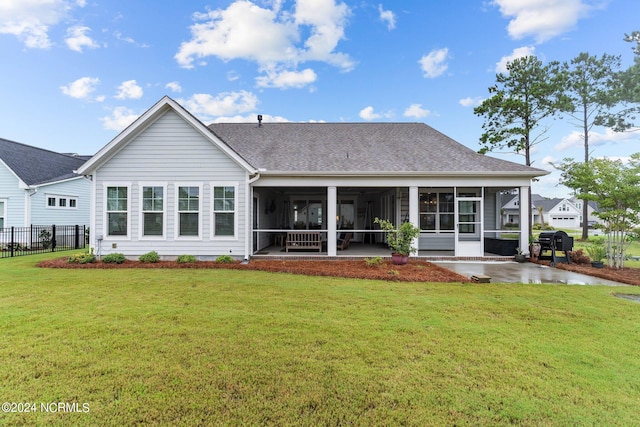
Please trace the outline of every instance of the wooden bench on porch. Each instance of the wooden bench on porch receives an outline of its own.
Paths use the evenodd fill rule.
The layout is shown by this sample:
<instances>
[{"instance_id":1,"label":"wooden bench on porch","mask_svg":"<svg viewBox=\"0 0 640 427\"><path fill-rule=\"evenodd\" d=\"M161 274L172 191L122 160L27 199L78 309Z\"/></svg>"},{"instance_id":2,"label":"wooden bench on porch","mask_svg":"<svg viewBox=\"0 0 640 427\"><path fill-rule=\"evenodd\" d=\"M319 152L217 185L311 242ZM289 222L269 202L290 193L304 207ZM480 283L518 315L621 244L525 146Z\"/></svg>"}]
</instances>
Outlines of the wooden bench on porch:
<instances>
[{"instance_id":1,"label":"wooden bench on porch","mask_svg":"<svg viewBox=\"0 0 640 427\"><path fill-rule=\"evenodd\" d=\"M287 231L286 246L286 252L289 252L289 249L317 249L320 253L322 250L322 241L321 232L305 231Z\"/></svg>"}]
</instances>

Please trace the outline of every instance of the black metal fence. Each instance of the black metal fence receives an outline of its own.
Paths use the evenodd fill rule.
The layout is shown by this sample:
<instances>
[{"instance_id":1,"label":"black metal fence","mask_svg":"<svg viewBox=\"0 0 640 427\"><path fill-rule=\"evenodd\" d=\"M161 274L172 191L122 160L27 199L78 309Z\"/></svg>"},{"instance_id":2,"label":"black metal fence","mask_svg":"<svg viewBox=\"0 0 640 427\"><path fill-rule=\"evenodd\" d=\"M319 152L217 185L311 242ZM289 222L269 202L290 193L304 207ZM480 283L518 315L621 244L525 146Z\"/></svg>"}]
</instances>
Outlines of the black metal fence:
<instances>
[{"instance_id":1,"label":"black metal fence","mask_svg":"<svg viewBox=\"0 0 640 427\"><path fill-rule=\"evenodd\" d=\"M87 240L85 234L87 231L87 227L83 225L55 225L41 226L33 225L29 227L13 227L0 229L0 258L4 258L34 254L85 248Z\"/></svg>"}]
</instances>

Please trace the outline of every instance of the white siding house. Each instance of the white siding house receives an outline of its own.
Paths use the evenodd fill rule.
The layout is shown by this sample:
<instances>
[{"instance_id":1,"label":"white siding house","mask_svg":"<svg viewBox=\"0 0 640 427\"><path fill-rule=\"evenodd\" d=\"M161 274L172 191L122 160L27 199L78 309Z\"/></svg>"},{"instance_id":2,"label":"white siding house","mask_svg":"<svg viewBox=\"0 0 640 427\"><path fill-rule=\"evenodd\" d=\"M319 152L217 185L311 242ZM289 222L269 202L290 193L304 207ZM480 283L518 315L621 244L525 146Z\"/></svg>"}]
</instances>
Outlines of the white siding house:
<instances>
[{"instance_id":1,"label":"white siding house","mask_svg":"<svg viewBox=\"0 0 640 427\"><path fill-rule=\"evenodd\" d=\"M189 253L204 258L227 254L239 257L244 256L247 250L247 205L249 176L254 170L221 143L200 123L181 109L175 109L166 104L159 104L136 122L138 126L132 127L115 139L82 168L85 174L90 173L93 183L94 214L91 219L91 228L96 231L94 245L101 255L113 252L121 252L131 256L138 256L155 249L163 258Z\"/></svg>"},{"instance_id":2,"label":"white siding house","mask_svg":"<svg viewBox=\"0 0 640 427\"><path fill-rule=\"evenodd\" d=\"M482 256L493 247L491 241L501 240L499 193L512 189L528 195L532 177L544 175L546 171L480 155L424 124L418 123L222 123L205 126L171 98L164 97L81 167L78 171L92 181L92 245L102 254L119 251L132 258L155 249L165 259L188 253L207 260L225 254L247 259L266 248L281 247L285 238L299 230L322 235L321 254L336 256L338 235L348 230L355 241L364 244L383 244L373 225L373 217L389 218L393 222L410 221L423 230L417 242L421 251L446 250L457 256ZM528 222L524 220L520 230L510 230L510 235L517 234L516 246L528 247ZM524 211L522 217L529 218L529 210Z\"/></svg>"},{"instance_id":3,"label":"white siding house","mask_svg":"<svg viewBox=\"0 0 640 427\"><path fill-rule=\"evenodd\" d=\"M33 225L88 225L90 216L90 182L83 177L73 172L85 162L85 157L57 153L0 138L0 229L12 227L27 227Z\"/></svg>"}]
</instances>

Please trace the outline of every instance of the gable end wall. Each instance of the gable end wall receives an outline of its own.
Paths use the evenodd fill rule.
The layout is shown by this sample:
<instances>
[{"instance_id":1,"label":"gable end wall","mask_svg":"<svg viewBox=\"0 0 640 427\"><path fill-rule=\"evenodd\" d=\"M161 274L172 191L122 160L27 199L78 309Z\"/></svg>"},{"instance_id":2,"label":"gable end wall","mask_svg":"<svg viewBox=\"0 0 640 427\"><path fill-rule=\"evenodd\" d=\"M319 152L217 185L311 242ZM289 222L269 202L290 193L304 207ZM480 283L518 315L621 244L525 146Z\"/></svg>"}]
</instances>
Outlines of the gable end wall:
<instances>
[{"instance_id":1,"label":"gable end wall","mask_svg":"<svg viewBox=\"0 0 640 427\"><path fill-rule=\"evenodd\" d=\"M118 251L132 258L154 250L164 257L169 258L184 254L196 255L202 259L213 258L223 254L229 254L235 257L243 257L245 249L245 215L248 173L173 111L168 111L137 136L96 171L95 178L95 237L102 236L104 240L100 244L101 255ZM165 235L161 238L141 238L140 198L143 185L157 185L165 187L164 201L165 205ZM175 234L177 210L176 194L178 185L192 185L201 187L200 211L200 238L177 238ZM237 190L236 199L236 237L212 237L212 185L235 185ZM129 186L129 235L125 237L108 237L105 225L105 193L107 185Z\"/></svg>"}]
</instances>

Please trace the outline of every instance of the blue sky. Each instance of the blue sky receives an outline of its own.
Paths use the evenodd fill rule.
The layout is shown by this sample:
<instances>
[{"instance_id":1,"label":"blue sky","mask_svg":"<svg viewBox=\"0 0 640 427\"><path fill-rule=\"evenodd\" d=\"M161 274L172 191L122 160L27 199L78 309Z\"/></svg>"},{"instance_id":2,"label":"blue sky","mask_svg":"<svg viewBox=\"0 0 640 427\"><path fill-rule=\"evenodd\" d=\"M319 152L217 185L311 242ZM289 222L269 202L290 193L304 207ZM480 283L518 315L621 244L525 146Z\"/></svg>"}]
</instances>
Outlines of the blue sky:
<instances>
[{"instance_id":1,"label":"blue sky","mask_svg":"<svg viewBox=\"0 0 640 427\"><path fill-rule=\"evenodd\" d=\"M4 0L0 1L0 32L2 99L0 103L0 137L61 152L93 154L163 96L170 95L205 123L216 121L255 121L258 113L266 121L424 122L471 148L478 151L483 119L473 115L473 108L486 97L498 71L504 71L507 60L533 53L544 61L568 61L580 53L621 55L624 67L633 63L632 45L623 41L624 34L640 29L640 3L636 0L459 0L455 1L279 0L198 1ZM552 171L549 162L569 157L583 158L580 132L568 118L548 122L551 127L533 154L534 166ZM640 150L640 131L617 134L596 127L592 136L592 156L625 157ZM557 185L558 175L556 171L533 185L533 191L549 197L565 197L569 190ZM519 155L491 154L520 163L525 160Z\"/></svg>"}]
</instances>

